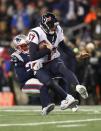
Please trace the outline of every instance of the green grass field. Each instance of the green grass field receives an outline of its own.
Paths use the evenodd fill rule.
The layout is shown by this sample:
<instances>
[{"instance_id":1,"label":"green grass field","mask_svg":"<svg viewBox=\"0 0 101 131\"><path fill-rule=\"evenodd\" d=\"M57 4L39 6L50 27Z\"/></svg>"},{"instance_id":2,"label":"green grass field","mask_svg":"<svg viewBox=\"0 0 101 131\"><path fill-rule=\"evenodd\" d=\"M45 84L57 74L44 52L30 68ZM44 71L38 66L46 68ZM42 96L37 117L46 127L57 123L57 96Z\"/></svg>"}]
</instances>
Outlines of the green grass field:
<instances>
[{"instance_id":1,"label":"green grass field","mask_svg":"<svg viewBox=\"0 0 101 131\"><path fill-rule=\"evenodd\" d=\"M40 111L41 113L41 107L35 106L17 106L13 107L0 107L0 131L68 131L101 131L101 106L81 106L78 112L73 112L70 110L61 111L58 106L57 108L56 106L55 110L48 115L46 116L41 116Z\"/></svg>"}]
</instances>

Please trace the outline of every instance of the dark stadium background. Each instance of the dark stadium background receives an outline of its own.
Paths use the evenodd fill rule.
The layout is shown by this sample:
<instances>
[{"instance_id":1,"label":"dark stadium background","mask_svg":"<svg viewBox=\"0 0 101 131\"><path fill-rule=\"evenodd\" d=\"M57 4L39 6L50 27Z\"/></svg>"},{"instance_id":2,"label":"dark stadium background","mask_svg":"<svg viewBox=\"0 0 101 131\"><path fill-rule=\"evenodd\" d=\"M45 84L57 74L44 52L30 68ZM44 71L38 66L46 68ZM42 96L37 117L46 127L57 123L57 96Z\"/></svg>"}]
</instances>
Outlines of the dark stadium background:
<instances>
[{"instance_id":1,"label":"dark stadium background","mask_svg":"<svg viewBox=\"0 0 101 131\"><path fill-rule=\"evenodd\" d=\"M80 96L76 96L80 98L80 104L83 105L85 104L90 105L101 104L101 4L100 0L0 0L0 98L1 100L3 93L11 94L15 96L14 97L13 100L11 104L28 104L28 99L26 95L21 93L19 89L19 84L13 70L13 68L10 63L10 60L9 49L12 45L12 38L16 35L20 33L27 34L27 33L30 29L35 27L39 24L41 15L48 11L54 13L57 17L60 23L64 30L66 44L75 52L75 61L66 56L62 53L62 56L67 66L76 73L80 82L86 85L89 93L89 98L86 100L82 100ZM90 51L91 57L85 60L79 61L77 59L78 52L83 50L86 49L89 53ZM35 101L35 95L34 98L30 97L31 98L29 104L35 104L36 100ZM3 105L1 101L0 99L0 107L1 106ZM40 97L36 97L38 101Z\"/></svg>"}]
</instances>

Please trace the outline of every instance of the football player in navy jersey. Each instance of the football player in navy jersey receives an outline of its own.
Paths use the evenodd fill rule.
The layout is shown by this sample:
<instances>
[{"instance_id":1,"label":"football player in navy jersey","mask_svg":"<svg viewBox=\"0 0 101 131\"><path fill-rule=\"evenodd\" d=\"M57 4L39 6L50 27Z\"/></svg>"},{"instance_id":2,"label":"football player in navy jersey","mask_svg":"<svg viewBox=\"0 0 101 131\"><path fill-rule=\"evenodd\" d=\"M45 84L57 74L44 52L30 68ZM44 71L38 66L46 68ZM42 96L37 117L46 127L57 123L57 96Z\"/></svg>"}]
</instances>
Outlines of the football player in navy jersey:
<instances>
[{"instance_id":1,"label":"football player in navy jersey","mask_svg":"<svg viewBox=\"0 0 101 131\"><path fill-rule=\"evenodd\" d=\"M31 66L30 61L28 45L26 40L26 36L21 34L22 35L18 35L13 39L13 43L14 49L15 50L11 55L11 62L13 63L15 72L16 74L18 79L21 86L22 91L26 93L40 93L40 98L42 105L42 113L43 115L47 115L48 113L54 109L55 105L55 104L51 102L50 96L48 92L48 88L45 87L42 83L37 80L39 79L36 79L33 73L33 70L31 70Z\"/></svg>"},{"instance_id":2,"label":"football player in navy jersey","mask_svg":"<svg viewBox=\"0 0 101 131\"><path fill-rule=\"evenodd\" d=\"M34 65L33 67L33 71L34 70L36 78L40 80L43 84L49 87L51 87L58 91L59 95L62 97L63 101L61 105L61 109L67 109L67 108L75 106L77 103L77 102L74 97L67 92L66 92L60 89L62 88L51 78L52 74L54 76L62 76L65 81L67 85L67 91L68 91L70 85L73 84L75 85L77 93L78 92L85 100L88 96L88 94L85 86L79 84L78 80L74 73L65 66L63 61L60 58L60 54L58 50L59 45L61 49L66 53L67 53L69 49L67 47L64 43L64 38L63 31L58 22L54 14L47 12L46 14L42 16L40 26L37 27L30 30L28 34L27 39L29 43L29 51L31 59L32 62L37 60L40 59L39 65L37 69ZM64 105L64 101L65 99L65 103Z\"/></svg>"}]
</instances>

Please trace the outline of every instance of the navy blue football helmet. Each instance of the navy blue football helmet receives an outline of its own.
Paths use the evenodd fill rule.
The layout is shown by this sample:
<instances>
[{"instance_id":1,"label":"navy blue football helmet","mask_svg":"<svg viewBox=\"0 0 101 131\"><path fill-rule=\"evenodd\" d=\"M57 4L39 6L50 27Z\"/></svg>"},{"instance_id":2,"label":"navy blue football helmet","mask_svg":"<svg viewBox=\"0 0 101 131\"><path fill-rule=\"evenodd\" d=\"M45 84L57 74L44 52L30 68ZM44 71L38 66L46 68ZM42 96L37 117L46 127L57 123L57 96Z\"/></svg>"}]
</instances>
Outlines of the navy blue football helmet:
<instances>
[{"instance_id":1,"label":"navy blue football helmet","mask_svg":"<svg viewBox=\"0 0 101 131\"><path fill-rule=\"evenodd\" d=\"M54 14L53 14L49 12L46 13L46 14L41 17L41 26L45 32L49 34L53 34L54 33L56 28L59 23L57 19Z\"/></svg>"}]
</instances>

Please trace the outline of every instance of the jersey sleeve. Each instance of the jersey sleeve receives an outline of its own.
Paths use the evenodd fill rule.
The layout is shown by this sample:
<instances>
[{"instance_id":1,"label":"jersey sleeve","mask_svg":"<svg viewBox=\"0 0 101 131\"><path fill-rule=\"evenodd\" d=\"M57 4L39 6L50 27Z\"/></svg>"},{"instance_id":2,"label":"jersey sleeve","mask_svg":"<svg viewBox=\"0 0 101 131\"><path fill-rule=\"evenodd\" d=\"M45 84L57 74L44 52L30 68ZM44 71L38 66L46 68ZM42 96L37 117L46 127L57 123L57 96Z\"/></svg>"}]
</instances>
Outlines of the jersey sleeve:
<instances>
[{"instance_id":1,"label":"jersey sleeve","mask_svg":"<svg viewBox=\"0 0 101 131\"><path fill-rule=\"evenodd\" d=\"M58 25L59 37L59 43L64 40L64 36L63 29L59 26Z\"/></svg>"},{"instance_id":2,"label":"jersey sleeve","mask_svg":"<svg viewBox=\"0 0 101 131\"><path fill-rule=\"evenodd\" d=\"M31 42L37 44L39 43L39 36L37 32L35 31L31 31L28 33L27 40L29 42Z\"/></svg>"}]
</instances>

